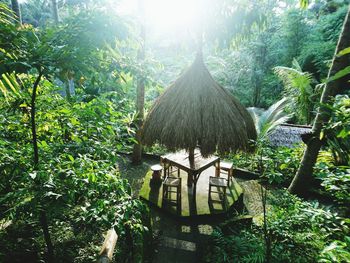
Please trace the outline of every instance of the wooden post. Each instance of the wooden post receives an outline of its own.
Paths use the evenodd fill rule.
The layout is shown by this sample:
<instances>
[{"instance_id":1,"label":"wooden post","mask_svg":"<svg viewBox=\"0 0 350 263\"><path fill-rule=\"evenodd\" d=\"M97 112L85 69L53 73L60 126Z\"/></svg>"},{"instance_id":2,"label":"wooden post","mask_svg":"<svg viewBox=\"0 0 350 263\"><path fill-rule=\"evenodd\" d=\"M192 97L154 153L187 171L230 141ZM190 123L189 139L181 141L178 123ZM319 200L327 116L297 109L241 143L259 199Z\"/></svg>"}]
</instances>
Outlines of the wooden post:
<instances>
[{"instance_id":1,"label":"wooden post","mask_svg":"<svg viewBox=\"0 0 350 263\"><path fill-rule=\"evenodd\" d=\"M194 148L190 148L189 151L189 155L188 159L189 157L190 167L193 168L194 168L195 164L194 166ZM193 174L189 172L188 175L187 185L190 186L192 186L193 182Z\"/></svg>"},{"instance_id":2,"label":"wooden post","mask_svg":"<svg viewBox=\"0 0 350 263\"><path fill-rule=\"evenodd\" d=\"M194 167L194 148L190 148L189 151L189 160L191 168Z\"/></svg>"},{"instance_id":3,"label":"wooden post","mask_svg":"<svg viewBox=\"0 0 350 263\"><path fill-rule=\"evenodd\" d=\"M114 251L118 237L117 233L115 232L114 228L113 228L108 231L104 241L103 245L99 254L99 259L98 257L97 263L108 263L112 261Z\"/></svg>"},{"instance_id":4,"label":"wooden post","mask_svg":"<svg viewBox=\"0 0 350 263\"><path fill-rule=\"evenodd\" d=\"M221 170L220 165L220 158L215 165L216 171L215 170L216 174L215 173L216 177L220 177L220 168ZM229 180L229 176L228 174L228 178Z\"/></svg>"}]
</instances>

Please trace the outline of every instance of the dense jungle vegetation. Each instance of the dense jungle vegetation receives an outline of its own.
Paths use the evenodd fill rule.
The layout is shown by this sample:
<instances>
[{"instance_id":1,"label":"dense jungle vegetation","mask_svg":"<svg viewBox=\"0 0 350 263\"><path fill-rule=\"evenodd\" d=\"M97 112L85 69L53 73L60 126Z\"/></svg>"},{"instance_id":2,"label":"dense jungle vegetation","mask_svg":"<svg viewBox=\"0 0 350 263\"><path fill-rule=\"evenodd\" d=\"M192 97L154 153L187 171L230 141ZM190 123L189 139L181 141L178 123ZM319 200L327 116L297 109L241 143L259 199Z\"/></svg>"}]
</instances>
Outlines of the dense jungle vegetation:
<instances>
[{"instance_id":1,"label":"dense jungle vegetation","mask_svg":"<svg viewBox=\"0 0 350 263\"><path fill-rule=\"evenodd\" d=\"M136 1L110 0L0 0L0 262L95 262L103 241L103 233L113 227L119 235L114 262L152 262L156 247L157 234L153 232L150 208L139 199L131 182L133 175L123 176L119 165L123 163L135 168L124 154L142 150L135 148L143 118L156 98L192 62L201 40L205 62L214 78L252 112L258 133L257 150L252 154L228 154L225 158L232 160L236 166L258 172L267 192L267 222L255 225L236 224L228 219L215 227L201 262L350 262L350 100L349 96L350 52L350 39L347 32L341 34L349 9L349 0L318 0L310 1L288 0L275 1L269 0L169 1L142 0ZM306 147L304 143L291 148L270 146L268 136L277 125L285 122L301 125L314 125L317 112L324 117L315 131L320 150L316 152L315 165L309 162L311 172L305 180L306 191L291 187L300 169ZM337 91L324 103L320 95L333 84L337 83ZM160 145L142 149L148 153L159 154L165 151ZM347 46L335 54L338 41L343 38ZM339 69L331 70L338 60L343 60ZM198 10L201 18L191 19Z\"/></svg>"}]
</instances>

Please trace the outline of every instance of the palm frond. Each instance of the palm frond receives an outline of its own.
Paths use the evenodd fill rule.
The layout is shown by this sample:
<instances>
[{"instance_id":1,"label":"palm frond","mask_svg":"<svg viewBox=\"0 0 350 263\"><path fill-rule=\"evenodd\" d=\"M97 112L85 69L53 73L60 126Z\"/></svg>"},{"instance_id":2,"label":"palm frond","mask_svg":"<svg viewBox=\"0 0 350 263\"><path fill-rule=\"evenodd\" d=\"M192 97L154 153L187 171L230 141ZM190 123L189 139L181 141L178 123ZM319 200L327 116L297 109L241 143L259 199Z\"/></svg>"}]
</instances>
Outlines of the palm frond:
<instances>
[{"instance_id":1,"label":"palm frond","mask_svg":"<svg viewBox=\"0 0 350 263\"><path fill-rule=\"evenodd\" d=\"M20 91L20 87L21 85L19 84L15 74L14 73L10 74L6 73L0 76L0 94L2 93L6 100L10 97L21 97Z\"/></svg>"},{"instance_id":2,"label":"palm frond","mask_svg":"<svg viewBox=\"0 0 350 263\"><path fill-rule=\"evenodd\" d=\"M284 112L285 108L289 105L289 101L286 97L281 99L272 105L265 111L259 113L259 109L255 108L247 108L252 117L254 121L258 135L258 140L265 140L270 133L278 126L286 122L290 119L292 115Z\"/></svg>"},{"instance_id":3,"label":"palm frond","mask_svg":"<svg viewBox=\"0 0 350 263\"><path fill-rule=\"evenodd\" d=\"M303 72L298 62L294 59L292 64L293 66L292 68L279 66L274 68L274 72L280 79L283 83L284 87L284 96L290 98L291 102L291 107L293 111L297 110L297 116L298 120L302 123L311 123L311 113L313 104L310 98L314 95L314 91L312 87L313 78L311 74L307 72Z\"/></svg>"},{"instance_id":4,"label":"palm frond","mask_svg":"<svg viewBox=\"0 0 350 263\"><path fill-rule=\"evenodd\" d=\"M258 134L260 133L260 129L259 120L260 115L263 113L262 109L254 107L251 107L247 108L247 109L249 113L250 113L254 123L257 133Z\"/></svg>"}]
</instances>

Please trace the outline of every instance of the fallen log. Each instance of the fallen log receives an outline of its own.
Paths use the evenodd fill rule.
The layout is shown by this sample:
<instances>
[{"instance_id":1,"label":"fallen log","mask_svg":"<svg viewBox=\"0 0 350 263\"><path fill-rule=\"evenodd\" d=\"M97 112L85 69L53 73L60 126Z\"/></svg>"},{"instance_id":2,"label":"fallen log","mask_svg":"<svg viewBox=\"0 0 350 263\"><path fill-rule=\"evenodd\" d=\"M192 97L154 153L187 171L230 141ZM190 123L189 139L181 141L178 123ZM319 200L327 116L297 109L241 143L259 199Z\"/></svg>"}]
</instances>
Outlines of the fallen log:
<instances>
[{"instance_id":1,"label":"fallen log","mask_svg":"<svg viewBox=\"0 0 350 263\"><path fill-rule=\"evenodd\" d=\"M97 263L108 263L112 261L113 257L114 250L117 242L118 236L114 229L115 228L111 228L107 233L97 261Z\"/></svg>"}]
</instances>

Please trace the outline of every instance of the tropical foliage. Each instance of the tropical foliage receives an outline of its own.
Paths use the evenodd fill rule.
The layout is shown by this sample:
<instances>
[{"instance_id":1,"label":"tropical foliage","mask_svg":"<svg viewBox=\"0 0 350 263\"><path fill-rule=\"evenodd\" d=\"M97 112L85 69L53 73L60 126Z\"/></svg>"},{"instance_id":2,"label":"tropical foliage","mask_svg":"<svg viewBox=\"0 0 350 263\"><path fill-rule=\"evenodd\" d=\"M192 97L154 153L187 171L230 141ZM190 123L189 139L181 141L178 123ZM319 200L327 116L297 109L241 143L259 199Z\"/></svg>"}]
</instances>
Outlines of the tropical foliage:
<instances>
[{"instance_id":1,"label":"tropical foliage","mask_svg":"<svg viewBox=\"0 0 350 263\"><path fill-rule=\"evenodd\" d=\"M349 222L340 217L333 211L321 206L317 202L309 203L302 200L283 191L272 193L269 197L270 207L268 220L269 234L272 241L272 257L271 262L340 262L349 260L349 247L347 233L349 233ZM205 259L206 262L265 262L265 250L263 244L263 238L262 227L247 228L246 226L239 225L228 222L219 226L214 232L212 236L212 243L207 247L210 251Z\"/></svg>"},{"instance_id":2,"label":"tropical foliage","mask_svg":"<svg viewBox=\"0 0 350 263\"><path fill-rule=\"evenodd\" d=\"M315 96L315 92L312 86L312 78L311 74L302 71L298 62L294 58L293 63L293 68L283 67L275 67L275 71L276 73L284 83L284 92L286 97L290 98L291 102L289 108L289 112L294 112L296 113L298 123L310 124L312 119L312 115L314 108L314 104L316 103ZM297 111L295 112L295 108Z\"/></svg>"},{"instance_id":3,"label":"tropical foliage","mask_svg":"<svg viewBox=\"0 0 350 263\"><path fill-rule=\"evenodd\" d=\"M350 1L307 1L231 0L207 1L204 8L196 7L204 16L199 25L188 25L182 30L154 30L141 13L126 15L122 7L129 6L121 0L57 1L40 0L14 1L1 0L0 5L0 239L0 262L92 262L96 260L103 238L102 234L113 227L119 235L115 257L115 262L152 262L156 244L153 231L154 223L148 206L136 197L142 179L137 177L138 171L150 165L132 166L123 154L130 152L135 144L135 131L140 128L139 112L136 108L136 99L143 99L146 114L153 102L191 61L200 45L205 62L214 78L250 110L258 133L258 150L252 154L239 153L222 157L232 160L235 166L255 173L259 182L268 189L267 224L263 224L262 215L257 215L257 224L239 224L231 213L227 220L216 226L201 260L209 262L267 262L266 234L271 242L271 262L350 262L349 204L350 188L350 102L347 81L342 88L345 92L326 103L319 103L321 93L328 84L348 76L349 65L329 75L330 64ZM327 121L316 138L322 147L314 169L315 184L307 186L313 201L299 198L283 189L290 184L300 165L305 148L304 144L287 147L272 147L267 140L277 126L285 122L311 125L319 109L327 111ZM153 145L143 151L158 154L167 152L160 145ZM347 46L334 58L344 58L350 54ZM137 83L144 85L145 94L136 92ZM199 42L198 27L202 33Z\"/></svg>"},{"instance_id":4,"label":"tropical foliage","mask_svg":"<svg viewBox=\"0 0 350 263\"><path fill-rule=\"evenodd\" d=\"M259 112L260 110L257 108L248 108L248 109L252 116L258 135L257 141L263 142L268 140L268 136L273 132L276 127L286 122L290 119L291 115L287 115L284 110L289 103L287 98L283 98L272 105L265 111Z\"/></svg>"}]
</instances>

